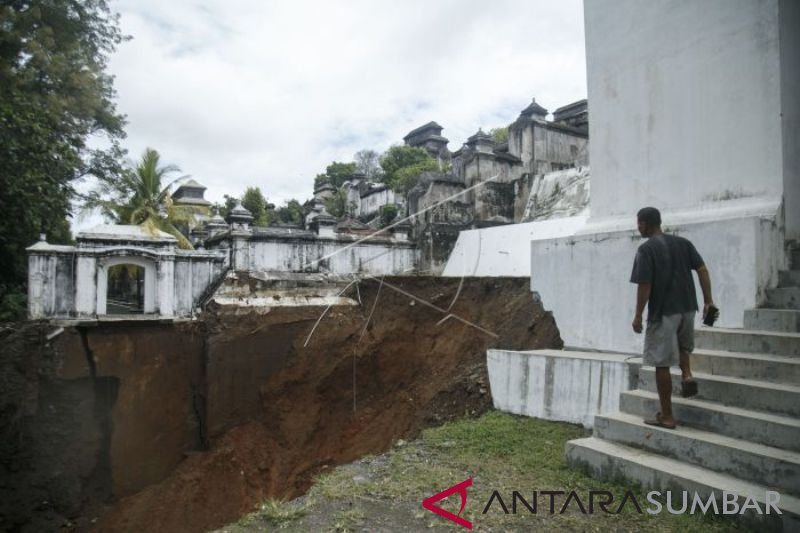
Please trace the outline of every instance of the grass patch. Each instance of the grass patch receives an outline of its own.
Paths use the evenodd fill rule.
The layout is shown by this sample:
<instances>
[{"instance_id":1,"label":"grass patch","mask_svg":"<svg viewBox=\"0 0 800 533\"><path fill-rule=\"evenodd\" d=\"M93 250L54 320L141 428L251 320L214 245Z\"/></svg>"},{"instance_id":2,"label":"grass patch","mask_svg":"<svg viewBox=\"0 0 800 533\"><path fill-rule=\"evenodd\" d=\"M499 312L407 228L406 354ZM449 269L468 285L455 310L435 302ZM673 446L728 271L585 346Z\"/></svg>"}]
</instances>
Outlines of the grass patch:
<instances>
[{"instance_id":1,"label":"grass patch","mask_svg":"<svg viewBox=\"0 0 800 533\"><path fill-rule=\"evenodd\" d=\"M308 503L300 504L296 502L286 502L279 500L274 500L270 499L261 504L256 511L244 516L239 520L238 525L245 528L267 524L283 529L301 518L306 514L308 507Z\"/></svg>"},{"instance_id":2,"label":"grass patch","mask_svg":"<svg viewBox=\"0 0 800 533\"><path fill-rule=\"evenodd\" d=\"M366 457L354 463L336 468L320 477L304 501L302 514L288 513L280 501L258 512L273 524L290 524L293 529L344 532L358 530L407 530L456 531L459 527L421 508L422 500L469 477L474 478L462 516L472 522L476 531L558 530L577 531L720 532L745 530L745 525L710 515L672 515L665 511L658 515L640 514L630 502L617 514L606 514L595 508L595 514L583 514L574 502L561 515L559 511L566 499L565 495L555 496L555 514L549 514L550 501L541 491L576 491L586 507L589 491L609 491L615 498L609 509L616 509L626 493L631 490L643 509L647 507L646 491L624 482L600 481L591 478L585 471L567 467L564 457L565 442L586 436L590 433L577 425L549 422L492 411L477 419L467 419L424 431L419 439L396 447L383 455ZM511 511L512 491L518 491L532 505L534 490L539 492L536 514L529 514L520 501L516 515L504 513L497 502L484 514L484 507L496 489ZM438 503L456 514L461 502L457 494Z\"/></svg>"}]
</instances>

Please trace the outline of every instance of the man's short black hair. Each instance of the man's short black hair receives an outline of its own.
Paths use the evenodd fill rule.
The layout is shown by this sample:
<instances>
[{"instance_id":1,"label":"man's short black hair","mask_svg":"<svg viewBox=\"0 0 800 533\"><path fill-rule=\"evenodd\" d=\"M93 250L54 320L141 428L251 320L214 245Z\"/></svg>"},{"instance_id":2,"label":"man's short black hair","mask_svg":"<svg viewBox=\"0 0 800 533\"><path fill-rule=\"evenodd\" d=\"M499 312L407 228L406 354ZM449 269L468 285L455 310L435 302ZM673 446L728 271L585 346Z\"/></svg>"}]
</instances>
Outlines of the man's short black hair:
<instances>
[{"instance_id":1,"label":"man's short black hair","mask_svg":"<svg viewBox=\"0 0 800 533\"><path fill-rule=\"evenodd\" d=\"M661 216L659 210L654 207L644 207L638 211L637 215L637 219L649 225L654 226L661 226Z\"/></svg>"}]
</instances>

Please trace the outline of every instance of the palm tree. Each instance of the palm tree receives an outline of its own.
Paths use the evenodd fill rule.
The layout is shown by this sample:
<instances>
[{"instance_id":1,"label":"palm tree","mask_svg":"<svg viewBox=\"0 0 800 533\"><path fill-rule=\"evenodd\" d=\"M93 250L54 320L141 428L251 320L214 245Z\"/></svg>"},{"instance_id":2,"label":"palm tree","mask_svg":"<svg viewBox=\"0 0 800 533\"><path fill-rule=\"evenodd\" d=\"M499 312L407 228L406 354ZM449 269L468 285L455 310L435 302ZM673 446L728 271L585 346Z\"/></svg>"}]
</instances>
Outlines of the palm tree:
<instances>
[{"instance_id":1,"label":"palm tree","mask_svg":"<svg viewBox=\"0 0 800 533\"><path fill-rule=\"evenodd\" d=\"M176 165L160 166L160 154L155 150L147 147L140 161L135 167L124 172L122 176L116 179L100 181L98 188L86 196L83 207L84 212L99 208L104 216L120 224L131 224L142 225L154 234L157 229L177 237L179 247L189 249L194 248L189 240L179 231L178 226L190 226L195 213L201 212L203 208L188 206L177 206L172 202L171 191L173 186L190 176L186 175L169 180L169 175L181 171Z\"/></svg>"}]
</instances>

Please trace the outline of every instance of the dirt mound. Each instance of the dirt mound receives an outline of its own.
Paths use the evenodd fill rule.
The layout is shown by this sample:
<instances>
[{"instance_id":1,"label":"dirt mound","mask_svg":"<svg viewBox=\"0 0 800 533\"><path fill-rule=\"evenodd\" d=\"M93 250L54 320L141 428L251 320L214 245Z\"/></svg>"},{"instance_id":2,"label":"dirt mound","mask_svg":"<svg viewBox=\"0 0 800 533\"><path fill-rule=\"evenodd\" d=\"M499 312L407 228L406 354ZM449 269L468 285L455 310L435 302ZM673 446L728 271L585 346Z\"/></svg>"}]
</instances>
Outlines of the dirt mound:
<instances>
[{"instance_id":1,"label":"dirt mound","mask_svg":"<svg viewBox=\"0 0 800 533\"><path fill-rule=\"evenodd\" d=\"M274 308L268 313L219 308L208 319L213 325L209 338L208 393L211 450L187 458L168 479L122 501L97 525L100 530L131 531L202 531L233 521L265 498L292 498L308 490L315 475L325 468L388 449L397 438L411 438L424 427L454 418L483 413L491 404L485 361L486 348L529 349L561 345L553 320L532 299L526 279L468 279L460 288L458 279L393 278L386 283L451 312L451 318L419 301L374 280L362 282L354 294L362 302L360 306L331 308L303 346L323 309L317 308ZM462 322L467 320L485 331ZM254 393L259 401L252 405Z\"/></svg>"}]
</instances>

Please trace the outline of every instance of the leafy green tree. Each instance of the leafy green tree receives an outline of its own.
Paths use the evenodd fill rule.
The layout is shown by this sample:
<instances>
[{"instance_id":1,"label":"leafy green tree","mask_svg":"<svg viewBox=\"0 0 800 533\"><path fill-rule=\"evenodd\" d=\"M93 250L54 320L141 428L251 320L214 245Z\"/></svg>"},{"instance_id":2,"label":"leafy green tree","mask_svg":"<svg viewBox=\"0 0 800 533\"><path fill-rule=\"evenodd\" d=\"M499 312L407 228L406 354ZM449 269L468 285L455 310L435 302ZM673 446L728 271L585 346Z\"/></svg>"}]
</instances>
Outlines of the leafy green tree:
<instances>
[{"instance_id":1,"label":"leafy green tree","mask_svg":"<svg viewBox=\"0 0 800 533\"><path fill-rule=\"evenodd\" d=\"M350 180L352 176L357 170L357 166L355 162L343 163L334 161L326 167L326 174L333 186L338 189L345 183L343 182Z\"/></svg>"},{"instance_id":2,"label":"leafy green tree","mask_svg":"<svg viewBox=\"0 0 800 533\"><path fill-rule=\"evenodd\" d=\"M384 173L384 182L397 192L405 193L415 186L419 176L422 172L439 170L439 163L423 148L400 145L394 145L381 157L381 163Z\"/></svg>"},{"instance_id":3,"label":"leafy green tree","mask_svg":"<svg viewBox=\"0 0 800 533\"><path fill-rule=\"evenodd\" d=\"M493 139L496 143L501 144L507 142L509 137L509 131L508 127L499 127L491 129L488 133Z\"/></svg>"},{"instance_id":4,"label":"leafy green tree","mask_svg":"<svg viewBox=\"0 0 800 533\"><path fill-rule=\"evenodd\" d=\"M277 208L276 213L277 218L281 223L290 224L302 224L305 214L303 207L296 199L291 199L284 206Z\"/></svg>"},{"instance_id":5,"label":"leafy green tree","mask_svg":"<svg viewBox=\"0 0 800 533\"><path fill-rule=\"evenodd\" d=\"M268 226L274 221L275 217L274 206L267 201L259 187L248 187L242 197L242 205L254 216L253 224L260 226Z\"/></svg>"},{"instance_id":6,"label":"leafy green tree","mask_svg":"<svg viewBox=\"0 0 800 533\"><path fill-rule=\"evenodd\" d=\"M85 211L99 209L105 217L117 223L143 225L152 231L157 229L175 236L181 248L191 249L192 245L178 227L190 227L194 219L194 215L203 211L202 207L174 205L170 192L175 184L189 176L170 178L169 175L180 171L179 167L172 165L160 166L160 156L156 150L147 148L143 154L141 160L134 168L127 171L118 179L100 179L97 188L87 195L83 207Z\"/></svg>"},{"instance_id":7,"label":"leafy green tree","mask_svg":"<svg viewBox=\"0 0 800 533\"><path fill-rule=\"evenodd\" d=\"M388 204L381 207L380 220L381 227L385 227L391 224L395 219L399 211L399 207L395 204Z\"/></svg>"},{"instance_id":8,"label":"leafy green tree","mask_svg":"<svg viewBox=\"0 0 800 533\"><path fill-rule=\"evenodd\" d=\"M223 219L227 217L231 210L239 203L239 199L235 197L225 194L223 197L224 201L222 203L218 202L214 203L211 207L212 212L222 217Z\"/></svg>"},{"instance_id":9,"label":"leafy green tree","mask_svg":"<svg viewBox=\"0 0 800 533\"><path fill-rule=\"evenodd\" d=\"M314 182L314 187L315 191L317 189L324 184L329 183L330 183L330 180L327 175L323 174L319 174L315 177Z\"/></svg>"},{"instance_id":10,"label":"leafy green tree","mask_svg":"<svg viewBox=\"0 0 800 533\"><path fill-rule=\"evenodd\" d=\"M106 71L108 57L123 38L119 30L118 15L112 12L105 0L17 0L0 2L0 311L6 304L18 310L24 299L27 277L25 248L35 242L40 232L46 233L50 242L62 243L71 241L67 219L70 215L74 180L86 176L112 176L121 174L122 151L118 142L123 136L124 119L115 109L113 79ZM107 147L101 151L87 147L88 136L105 138ZM13 318L13 312L2 314L2 318Z\"/></svg>"},{"instance_id":11,"label":"leafy green tree","mask_svg":"<svg viewBox=\"0 0 800 533\"><path fill-rule=\"evenodd\" d=\"M346 192L342 189L338 189L329 197L324 202L326 209L332 216L339 218L351 213L351 210L348 205Z\"/></svg>"}]
</instances>

